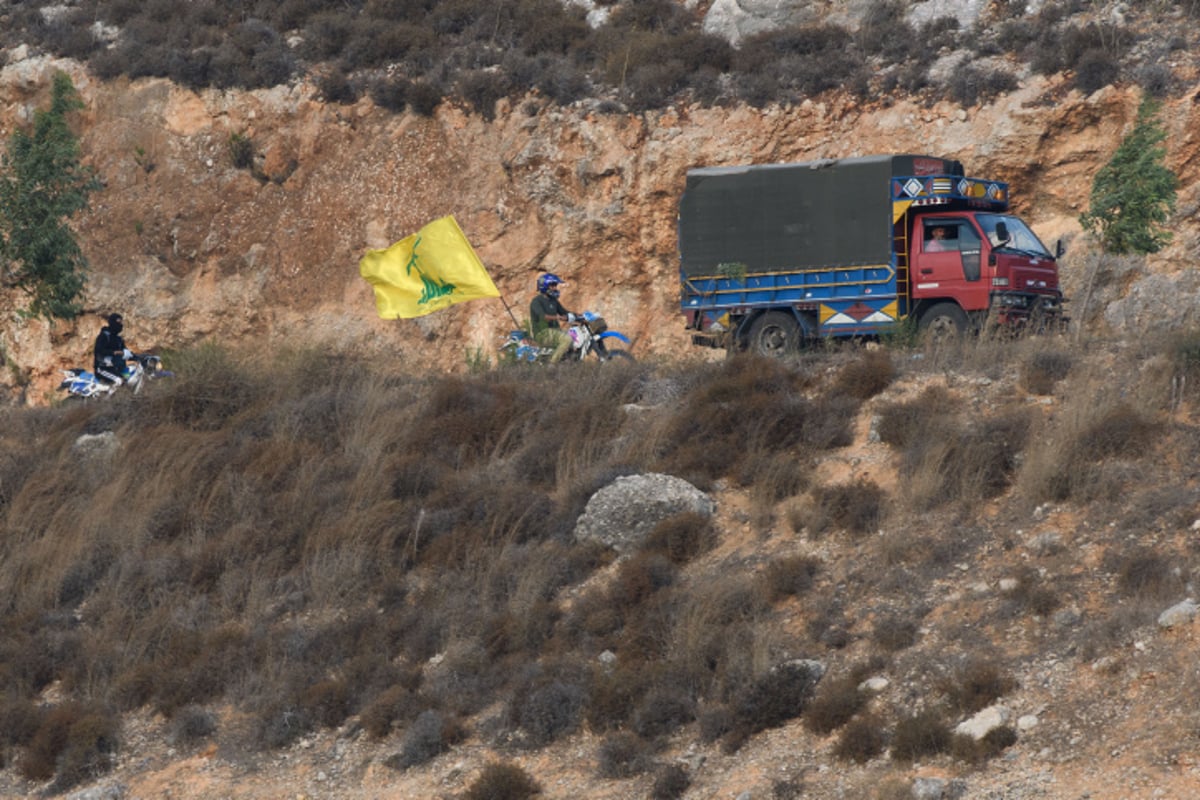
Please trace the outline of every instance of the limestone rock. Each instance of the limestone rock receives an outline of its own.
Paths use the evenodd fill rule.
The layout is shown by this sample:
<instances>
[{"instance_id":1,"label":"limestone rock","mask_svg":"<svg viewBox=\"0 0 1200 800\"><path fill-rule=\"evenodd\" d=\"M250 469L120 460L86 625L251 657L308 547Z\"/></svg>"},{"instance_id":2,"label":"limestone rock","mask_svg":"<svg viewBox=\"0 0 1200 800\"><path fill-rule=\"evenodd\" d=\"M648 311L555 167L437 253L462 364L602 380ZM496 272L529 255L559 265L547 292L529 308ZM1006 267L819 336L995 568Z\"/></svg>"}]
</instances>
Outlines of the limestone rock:
<instances>
[{"instance_id":1,"label":"limestone rock","mask_svg":"<svg viewBox=\"0 0 1200 800\"><path fill-rule=\"evenodd\" d=\"M713 515L716 505L709 496L681 478L662 474L644 474L620 477L594 494L588 502L576 525L575 535L578 540L596 541L620 551L630 550L650 533L659 522L683 512L695 512L706 515Z\"/></svg>"}]
</instances>

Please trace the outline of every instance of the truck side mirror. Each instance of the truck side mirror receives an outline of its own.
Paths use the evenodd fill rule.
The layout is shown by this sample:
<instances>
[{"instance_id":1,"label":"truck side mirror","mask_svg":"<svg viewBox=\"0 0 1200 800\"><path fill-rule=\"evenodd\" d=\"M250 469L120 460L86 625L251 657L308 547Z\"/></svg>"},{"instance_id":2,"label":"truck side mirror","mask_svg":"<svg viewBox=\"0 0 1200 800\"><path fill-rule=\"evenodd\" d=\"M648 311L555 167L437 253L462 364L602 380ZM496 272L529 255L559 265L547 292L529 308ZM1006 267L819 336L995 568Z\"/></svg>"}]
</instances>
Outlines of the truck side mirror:
<instances>
[{"instance_id":1,"label":"truck side mirror","mask_svg":"<svg viewBox=\"0 0 1200 800\"><path fill-rule=\"evenodd\" d=\"M998 241L1002 243L1009 242L1010 236L1007 225L1003 220L996 223L995 233Z\"/></svg>"},{"instance_id":2,"label":"truck side mirror","mask_svg":"<svg viewBox=\"0 0 1200 800\"><path fill-rule=\"evenodd\" d=\"M1065 254L1066 250L1066 246L1063 240L1059 239L1056 243L1055 252L1055 259L1061 258Z\"/></svg>"}]
</instances>

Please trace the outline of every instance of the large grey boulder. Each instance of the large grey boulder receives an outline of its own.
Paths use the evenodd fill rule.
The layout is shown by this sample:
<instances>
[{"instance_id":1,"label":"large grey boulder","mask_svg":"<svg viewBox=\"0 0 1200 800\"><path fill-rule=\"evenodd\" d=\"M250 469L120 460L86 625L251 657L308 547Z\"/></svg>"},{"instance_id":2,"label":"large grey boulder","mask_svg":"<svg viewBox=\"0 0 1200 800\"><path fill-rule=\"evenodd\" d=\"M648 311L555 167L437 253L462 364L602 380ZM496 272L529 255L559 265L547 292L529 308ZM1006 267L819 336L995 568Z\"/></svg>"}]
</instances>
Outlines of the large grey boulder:
<instances>
[{"instance_id":1,"label":"large grey boulder","mask_svg":"<svg viewBox=\"0 0 1200 800\"><path fill-rule=\"evenodd\" d=\"M1177 274L1148 274L1131 284L1123 296L1109 303L1104 312L1104 319L1114 330L1129 332L1163 331L1194 326L1200 317L1197 311L1197 299L1200 295L1200 276L1193 270L1186 270Z\"/></svg>"},{"instance_id":2,"label":"large grey boulder","mask_svg":"<svg viewBox=\"0 0 1200 800\"><path fill-rule=\"evenodd\" d=\"M1187 624L1193 621L1200 609L1195 601L1189 598L1163 611L1158 618L1157 623L1159 627L1167 629Z\"/></svg>"},{"instance_id":3,"label":"large grey boulder","mask_svg":"<svg viewBox=\"0 0 1200 800\"><path fill-rule=\"evenodd\" d=\"M709 496L685 480L669 475L652 473L618 478L595 493L589 500L576 525L575 536L580 541L596 541L620 551L630 551L649 534L659 522L684 512L694 512L709 516L715 512L715 503Z\"/></svg>"},{"instance_id":4,"label":"large grey boulder","mask_svg":"<svg viewBox=\"0 0 1200 800\"><path fill-rule=\"evenodd\" d=\"M707 33L722 37L735 46L746 37L762 32L811 21L814 17L813 4L800 0L715 0L706 15L703 24L703 30Z\"/></svg>"},{"instance_id":5,"label":"large grey boulder","mask_svg":"<svg viewBox=\"0 0 1200 800\"><path fill-rule=\"evenodd\" d=\"M72 445L72 451L84 460L93 461L106 461L111 459L119 449L120 443L113 431L105 431L98 434L81 434Z\"/></svg>"},{"instance_id":6,"label":"large grey boulder","mask_svg":"<svg viewBox=\"0 0 1200 800\"><path fill-rule=\"evenodd\" d=\"M956 734L968 736L977 741L981 740L993 730L1008 725L1012 715L1010 710L1006 706L1000 705L994 705L977 712L974 716L958 725L955 730Z\"/></svg>"}]
</instances>

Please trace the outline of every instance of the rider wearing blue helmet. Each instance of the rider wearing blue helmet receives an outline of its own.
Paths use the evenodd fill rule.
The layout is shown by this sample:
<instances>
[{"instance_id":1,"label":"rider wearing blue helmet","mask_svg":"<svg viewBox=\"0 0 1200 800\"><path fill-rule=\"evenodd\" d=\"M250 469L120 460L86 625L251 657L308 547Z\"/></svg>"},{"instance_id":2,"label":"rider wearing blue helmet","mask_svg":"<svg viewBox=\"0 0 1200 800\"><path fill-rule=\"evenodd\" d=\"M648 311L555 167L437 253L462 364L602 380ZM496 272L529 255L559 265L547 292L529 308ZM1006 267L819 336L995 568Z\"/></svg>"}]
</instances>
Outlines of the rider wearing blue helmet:
<instances>
[{"instance_id":1,"label":"rider wearing blue helmet","mask_svg":"<svg viewBox=\"0 0 1200 800\"><path fill-rule=\"evenodd\" d=\"M553 273L545 273L537 279L537 292L530 304L530 317L532 333L536 341L543 346L555 348L551 358L552 363L559 361L571 346L572 340L560 324L574 321L574 315L566 310L559 300L559 287L564 286L566 282Z\"/></svg>"}]
</instances>

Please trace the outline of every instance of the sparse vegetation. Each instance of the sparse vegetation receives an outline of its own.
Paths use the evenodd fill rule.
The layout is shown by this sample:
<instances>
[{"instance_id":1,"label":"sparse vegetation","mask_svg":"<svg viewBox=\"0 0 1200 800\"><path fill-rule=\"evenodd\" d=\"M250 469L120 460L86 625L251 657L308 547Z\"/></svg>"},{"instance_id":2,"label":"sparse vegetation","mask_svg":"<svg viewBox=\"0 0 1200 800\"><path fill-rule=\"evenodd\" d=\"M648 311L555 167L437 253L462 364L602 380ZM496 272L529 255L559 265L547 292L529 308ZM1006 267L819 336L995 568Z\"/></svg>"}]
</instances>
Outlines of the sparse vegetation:
<instances>
[{"instance_id":1,"label":"sparse vegetation","mask_svg":"<svg viewBox=\"0 0 1200 800\"><path fill-rule=\"evenodd\" d=\"M423 2L334 3L312 0L257 5L251 14L227 0L205 0L167 14L160 4L109 0L59 10L47 0L23 4L0 37L0 47L28 43L55 55L83 60L101 78L165 77L191 89L266 88L309 76L329 103L351 103L367 91L382 108L428 115L445 97L488 118L502 97L517 101L530 91L563 106L588 97L605 99L610 110L645 112L688 98L705 105L739 100L756 107L793 103L837 88L865 98L905 90L932 101L940 94L968 107L1016 88L1012 72L965 61L938 87L929 78L937 54L952 50L968 36L974 53L1022 60L1043 74L1064 72L1086 94L1120 79L1129 69L1139 23L1158 20L1153 7L1125 9L1123 24L1097 18L1093 9L1079 3L1051 2L1030 14L1012 4L997 6L967 28L951 15L914 25L908 3L881 0L862 7L853 22L833 22L803 16L797 24L753 33L736 46L704 29L704 13L670 0L599 2L609 15L589 23L584 6L550 0ZM1134 76L1152 93L1170 91L1173 81L1163 70ZM406 101L402 83L414 87Z\"/></svg>"},{"instance_id":2,"label":"sparse vegetation","mask_svg":"<svg viewBox=\"0 0 1200 800\"><path fill-rule=\"evenodd\" d=\"M174 747L226 746L239 734L267 751L352 726L391 751L388 766L410 771L473 740L490 738L514 752L542 749L586 729L600 738L594 757L604 780L638 777L662 797L686 795L687 773L672 769L663 749L692 740L733 754L770 728L799 721L805 736L832 736L837 759L861 765L889 749L901 763L939 755L979 765L1015 744L1009 728L977 743L950 735L950 723L1020 690L1022 657L980 659L983 628L1068 637L1088 659L1111 652L1188 590L1193 554L1173 537L1198 516L1188 477L1154 455L1169 444L1185 455L1200 452L1193 425L1163 402L1165 376L1191 368L1186 336L1162 351L1161 362L1110 390L1092 390L1115 366L1083 351L1064 359L1041 343L988 351L958 369L993 369L1003 402L968 405L961 394L940 388L909 391L921 369L947 370L889 348L874 366L834 348L788 363L736 357L715 365L627 364L577 372L566 387L542 371L495 369L452 375L383 378L352 358L313 351L281 354L269 366L210 346L174 355L175 380L105 404L8 412L0 432L0 579L13 588L0 607L0 669L9 691L0 707L0 758L27 779L68 786L102 775L118 754L121 715L138 708L159 714ZM625 553L573 540L574 524L594 491L619 475L687 467L721 490L770 506L801 503L805 533L828 532L819 543L756 530L743 542L720 521L697 514L671 515ZM844 394L871 396L886 384L907 400L876 403L874 469L908 469L903 480L919 480L923 441L951 438L937 486L952 502L917 506L898 483L826 480L812 467L864 422L859 399L839 406L825 392L836 381ZM993 554L1005 567L965 595L962 650L943 635L944 612L927 588L994 569ZM70 453L78 435L105 431L143 448L110 464L103 484ZM903 682L920 713L903 713L859 687L868 674ZM686 397L629 415L623 407L666 373ZM806 471L804 494L755 493L755 483L777 481L759 460ZM1114 603L1074 633L1059 632L1082 593ZM1044 415L1008 403L1040 380L1062 401ZM1039 528L1061 507L1078 518L1071 530L1046 540L1012 531ZM1157 476L1156 488L1107 499L1100 490L1144 471ZM711 437L734 450L710 462L688 437ZM63 516L62 497L77 497L89 514ZM1073 569L1081 540L1098 569ZM245 729L222 723L224 708L241 717ZM1074 467L1073 483L1054 484L1066 464ZM973 512L979 497L994 503L985 517ZM38 436L38 449L11 446Z\"/></svg>"}]
</instances>

